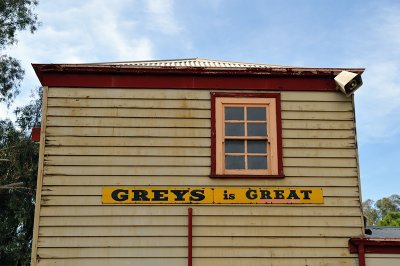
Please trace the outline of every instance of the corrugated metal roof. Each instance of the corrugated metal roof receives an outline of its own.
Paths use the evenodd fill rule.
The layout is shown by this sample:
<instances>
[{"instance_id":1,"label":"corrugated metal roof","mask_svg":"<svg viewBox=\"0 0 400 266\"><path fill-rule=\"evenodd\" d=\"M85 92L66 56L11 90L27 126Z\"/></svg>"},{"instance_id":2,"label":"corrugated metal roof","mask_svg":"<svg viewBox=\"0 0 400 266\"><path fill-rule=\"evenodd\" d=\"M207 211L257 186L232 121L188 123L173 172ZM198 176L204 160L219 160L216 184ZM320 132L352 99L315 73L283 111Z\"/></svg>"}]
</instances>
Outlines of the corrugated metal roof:
<instances>
[{"instance_id":1,"label":"corrugated metal roof","mask_svg":"<svg viewBox=\"0 0 400 266\"><path fill-rule=\"evenodd\" d=\"M378 226L370 226L366 227L368 233L366 235L371 238L400 238L400 227L379 226Z\"/></svg>"},{"instance_id":2,"label":"corrugated metal roof","mask_svg":"<svg viewBox=\"0 0 400 266\"><path fill-rule=\"evenodd\" d=\"M215 60L196 58L189 58L187 59L160 60L133 61L119 62L96 63L96 65L121 65L132 66L155 67L194 67L217 68L270 68L289 67L287 66L283 66L266 64L262 64L241 62L229 61Z\"/></svg>"}]
</instances>

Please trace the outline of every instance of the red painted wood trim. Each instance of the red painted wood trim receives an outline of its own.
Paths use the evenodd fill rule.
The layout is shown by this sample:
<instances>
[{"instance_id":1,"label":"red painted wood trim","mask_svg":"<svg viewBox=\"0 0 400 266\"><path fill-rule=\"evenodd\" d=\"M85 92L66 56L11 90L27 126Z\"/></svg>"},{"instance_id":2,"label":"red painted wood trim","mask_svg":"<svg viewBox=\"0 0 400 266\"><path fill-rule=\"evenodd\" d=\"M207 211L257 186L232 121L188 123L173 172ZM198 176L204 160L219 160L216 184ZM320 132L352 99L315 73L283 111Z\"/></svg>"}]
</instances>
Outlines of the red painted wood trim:
<instances>
[{"instance_id":1,"label":"red painted wood trim","mask_svg":"<svg viewBox=\"0 0 400 266\"><path fill-rule=\"evenodd\" d=\"M32 64L33 67L38 75L45 73L55 72L72 73L96 73L107 74L111 73L130 74L142 74L146 73L151 74L178 74L195 75L199 74L206 75L229 75L233 76L244 75L258 75L281 76L333 76L337 75L342 71L348 71L360 74L364 72L365 68L318 68L296 67L276 67L272 66L267 68L263 67L259 68L255 67L243 67L239 68L235 67L224 67L220 68L214 67L201 67L179 66L143 66L123 64L114 64L109 64Z\"/></svg>"},{"instance_id":2,"label":"red painted wood trim","mask_svg":"<svg viewBox=\"0 0 400 266\"><path fill-rule=\"evenodd\" d=\"M40 138L41 128L32 128L31 136L31 140L34 142L39 142L40 140Z\"/></svg>"},{"instance_id":3,"label":"red painted wood trim","mask_svg":"<svg viewBox=\"0 0 400 266\"><path fill-rule=\"evenodd\" d=\"M400 252L400 238L396 239L376 238L351 238L349 241L349 249L350 253L357 253L361 244L364 248L364 252L367 253L371 253L394 254L399 254Z\"/></svg>"},{"instance_id":4,"label":"red painted wood trim","mask_svg":"<svg viewBox=\"0 0 400 266\"><path fill-rule=\"evenodd\" d=\"M193 210L192 208L188 208L188 266L192 266L192 245L193 247L192 240L192 229L193 225L192 220L193 214Z\"/></svg>"},{"instance_id":5,"label":"red painted wood trim","mask_svg":"<svg viewBox=\"0 0 400 266\"><path fill-rule=\"evenodd\" d=\"M215 177L216 175L216 123L215 102L216 94L215 92L211 92L211 170L210 177Z\"/></svg>"},{"instance_id":6,"label":"red painted wood trim","mask_svg":"<svg viewBox=\"0 0 400 266\"><path fill-rule=\"evenodd\" d=\"M309 77L295 76L281 77L259 76L223 76L195 75L191 76L182 74L174 75L152 74L154 75L147 74L137 75L98 73L46 73L38 75L42 85L52 87L78 87L101 88L166 88L189 89L229 89L252 90L299 91L336 91L336 86L333 77Z\"/></svg>"},{"instance_id":7,"label":"red painted wood trim","mask_svg":"<svg viewBox=\"0 0 400 266\"><path fill-rule=\"evenodd\" d=\"M211 174L210 177L213 178L220 178L227 179L225 178L236 179L280 179L286 177L283 175L221 175Z\"/></svg>"},{"instance_id":8,"label":"red painted wood trim","mask_svg":"<svg viewBox=\"0 0 400 266\"><path fill-rule=\"evenodd\" d=\"M265 178L284 178L283 167L283 161L282 130L281 107L281 100L280 93L247 93L225 92L211 92L211 171L210 178L252 178L256 179ZM277 137L277 145L278 167L278 175L263 175L259 176L249 175L216 175L216 140L215 101L216 97L226 97L259 98L267 97L268 98L276 98L276 115Z\"/></svg>"},{"instance_id":9,"label":"red painted wood trim","mask_svg":"<svg viewBox=\"0 0 400 266\"><path fill-rule=\"evenodd\" d=\"M278 176L284 177L283 170L283 153L282 134L282 126L281 107L281 96L278 92L274 97L276 98L276 116L277 136L277 142L278 170Z\"/></svg>"},{"instance_id":10,"label":"red painted wood trim","mask_svg":"<svg viewBox=\"0 0 400 266\"><path fill-rule=\"evenodd\" d=\"M362 242L360 242L358 246L358 252L359 266L365 266L365 250L364 243Z\"/></svg>"}]
</instances>

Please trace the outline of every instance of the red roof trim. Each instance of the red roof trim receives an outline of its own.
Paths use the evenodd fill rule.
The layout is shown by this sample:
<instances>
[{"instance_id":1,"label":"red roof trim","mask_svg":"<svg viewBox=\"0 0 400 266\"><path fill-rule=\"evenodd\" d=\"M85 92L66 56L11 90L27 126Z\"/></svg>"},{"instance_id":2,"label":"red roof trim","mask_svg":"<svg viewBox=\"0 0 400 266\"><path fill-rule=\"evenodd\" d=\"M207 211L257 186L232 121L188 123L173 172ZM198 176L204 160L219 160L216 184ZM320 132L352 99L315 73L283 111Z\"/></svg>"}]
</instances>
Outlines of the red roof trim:
<instances>
[{"instance_id":1,"label":"red roof trim","mask_svg":"<svg viewBox=\"0 0 400 266\"><path fill-rule=\"evenodd\" d=\"M400 240L399 238L395 239L379 238L351 238L349 241L349 249L350 253L358 253L358 246L363 244L364 248L364 252L367 253L371 253L394 254L399 254L400 252Z\"/></svg>"},{"instance_id":2,"label":"red roof trim","mask_svg":"<svg viewBox=\"0 0 400 266\"><path fill-rule=\"evenodd\" d=\"M32 65L36 72L47 72L92 73L115 73L142 74L146 73L159 74L187 74L191 75L195 74L210 75L221 74L234 76L241 75L252 75L295 76L334 76L345 70L361 74L364 72L365 68L315 68L293 67L275 67L261 68L253 67L245 68L231 67L233 68L225 67L221 68L213 67L151 67L142 66L120 65L82 64L32 64Z\"/></svg>"},{"instance_id":3,"label":"red roof trim","mask_svg":"<svg viewBox=\"0 0 400 266\"><path fill-rule=\"evenodd\" d=\"M43 86L59 87L95 87L118 88L171 88L204 89L208 88L217 89L235 89L262 90L304 90L329 91L336 90L336 86L333 79L340 71L345 69L322 69L300 68L226 68L223 69L217 68L160 67L156 68L144 67L137 67L122 65L67 65L45 64L34 64L33 66L38 77ZM346 69L357 73L362 73L363 69Z\"/></svg>"}]
</instances>

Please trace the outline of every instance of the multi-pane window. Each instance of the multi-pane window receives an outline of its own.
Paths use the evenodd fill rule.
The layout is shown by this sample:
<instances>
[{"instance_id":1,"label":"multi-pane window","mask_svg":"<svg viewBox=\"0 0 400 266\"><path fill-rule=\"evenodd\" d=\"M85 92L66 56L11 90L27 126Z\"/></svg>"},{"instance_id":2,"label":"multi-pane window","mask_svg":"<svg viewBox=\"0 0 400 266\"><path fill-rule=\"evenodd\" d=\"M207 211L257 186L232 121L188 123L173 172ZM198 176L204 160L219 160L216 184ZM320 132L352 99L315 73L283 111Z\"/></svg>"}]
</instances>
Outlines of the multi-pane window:
<instances>
[{"instance_id":1,"label":"multi-pane window","mask_svg":"<svg viewBox=\"0 0 400 266\"><path fill-rule=\"evenodd\" d=\"M248 97L244 98L234 97L215 97L215 175L255 175L259 176L274 175L278 175L278 158L277 135L276 97Z\"/></svg>"}]
</instances>

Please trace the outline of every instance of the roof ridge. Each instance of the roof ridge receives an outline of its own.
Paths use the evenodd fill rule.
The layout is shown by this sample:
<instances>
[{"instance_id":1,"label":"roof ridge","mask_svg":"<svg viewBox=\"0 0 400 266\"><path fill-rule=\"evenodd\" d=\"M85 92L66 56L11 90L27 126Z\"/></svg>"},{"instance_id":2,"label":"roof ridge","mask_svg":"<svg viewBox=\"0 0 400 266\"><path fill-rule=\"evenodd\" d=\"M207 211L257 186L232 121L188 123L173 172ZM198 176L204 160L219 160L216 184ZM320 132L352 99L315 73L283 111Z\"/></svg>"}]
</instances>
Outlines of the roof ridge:
<instances>
[{"instance_id":1,"label":"roof ridge","mask_svg":"<svg viewBox=\"0 0 400 266\"><path fill-rule=\"evenodd\" d=\"M329 72L352 71L358 73L363 73L364 68L344 68L310 67L293 66L285 65L261 64L247 62L229 61L208 59L204 58L194 57L195 58L173 59L154 60L132 61L85 63L73 64L57 64L57 65L89 67L108 67L131 68L143 68L166 69L197 69L220 70L244 70L257 69L261 71L268 70L275 71L276 73L280 71L285 72L290 71L305 72L309 73L314 72Z\"/></svg>"},{"instance_id":2,"label":"roof ridge","mask_svg":"<svg viewBox=\"0 0 400 266\"><path fill-rule=\"evenodd\" d=\"M92 63L88 65L120 65L143 66L154 66L177 67L200 67L223 68L269 68L273 67L278 68L290 67L292 66L275 65L269 64L265 64L246 62L223 60L210 59L195 57L193 58L170 59L152 60L124 61L118 62L110 62Z\"/></svg>"}]
</instances>

